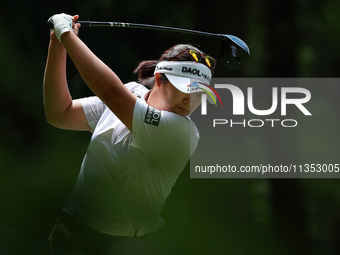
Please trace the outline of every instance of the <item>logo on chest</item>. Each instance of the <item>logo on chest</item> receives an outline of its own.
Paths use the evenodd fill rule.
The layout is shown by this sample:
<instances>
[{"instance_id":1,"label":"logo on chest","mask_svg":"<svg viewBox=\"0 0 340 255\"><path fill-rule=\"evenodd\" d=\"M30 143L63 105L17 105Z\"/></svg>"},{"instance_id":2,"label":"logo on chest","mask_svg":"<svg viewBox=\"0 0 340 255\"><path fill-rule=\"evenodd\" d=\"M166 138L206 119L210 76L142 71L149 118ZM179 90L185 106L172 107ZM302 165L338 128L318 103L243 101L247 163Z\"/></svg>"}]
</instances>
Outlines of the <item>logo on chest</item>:
<instances>
[{"instance_id":1,"label":"logo on chest","mask_svg":"<svg viewBox=\"0 0 340 255\"><path fill-rule=\"evenodd\" d=\"M161 111L154 108L150 106L148 106L147 111L146 113L144 122L148 124L155 125L153 126L158 126L161 118Z\"/></svg>"}]
</instances>

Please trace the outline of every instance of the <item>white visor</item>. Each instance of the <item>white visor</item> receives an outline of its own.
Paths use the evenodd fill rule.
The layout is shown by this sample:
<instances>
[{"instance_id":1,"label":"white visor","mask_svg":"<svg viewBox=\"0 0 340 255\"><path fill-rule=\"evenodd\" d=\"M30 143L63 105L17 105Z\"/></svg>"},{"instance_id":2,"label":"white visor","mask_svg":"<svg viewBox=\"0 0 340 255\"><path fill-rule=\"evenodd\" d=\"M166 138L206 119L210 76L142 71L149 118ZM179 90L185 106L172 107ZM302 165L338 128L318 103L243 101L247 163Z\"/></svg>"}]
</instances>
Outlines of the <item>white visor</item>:
<instances>
[{"instance_id":1,"label":"white visor","mask_svg":"<svg viewBox=\"0 0 340 255\"><path fill-rule=\"evenodd\" d=\"M173 86L177 88L181 92L189 94L207 91L210 96L207 96L209 102L213 104L216 100L216 96L212 90L209 87L211 79L211 70L206 66L204 64L191 61L163 61L158 63L155 69L154 73L164 73ZM213 95L214 99L210 97Z\"/></svg>"}]
</instances>

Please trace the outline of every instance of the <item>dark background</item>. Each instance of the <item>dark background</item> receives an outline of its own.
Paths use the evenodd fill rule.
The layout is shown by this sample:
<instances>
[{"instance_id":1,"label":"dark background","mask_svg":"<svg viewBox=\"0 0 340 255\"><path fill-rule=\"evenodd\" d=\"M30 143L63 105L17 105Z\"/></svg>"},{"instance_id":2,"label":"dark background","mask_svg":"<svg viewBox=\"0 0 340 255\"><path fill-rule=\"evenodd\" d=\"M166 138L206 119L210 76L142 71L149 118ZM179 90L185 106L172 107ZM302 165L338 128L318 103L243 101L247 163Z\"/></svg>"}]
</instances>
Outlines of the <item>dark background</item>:
<instances>
[{"instance_id":1,"label":"dark background","mask_svg":"<svg viewBox=\"0 0 340 255\"><path fill-rule=\"evenodd\" d=\"M0 100L1 107L0 134L0 254L10 255L15 254L49 254L47 239L54 222L74 183L90 137L90 133L59 130L47 124L44 115L42 91L42 82L49 38L45 23L51 15L62 12L80 15L80 20L117 21L153 24L193 29L216 33L234 34L247 42L251 51L251 59L246 68L238 71L230 71L219 65L215 73L216 77L338 77L340 46L340 2L335 0L289 0L282 2L266 0L224 1L155 1L120 1L108 0L88 1L33 1L13 0L1 2L0 15ZM340 183L337 179L192 179L187 167L179 178L163 210L166 226L159 231L164 254L299 254L327 255L340 254ZM127 28L85 28L80 31L80 36L91 49L119 75L124 82L135 80L132 72L140 60L158 58L164 50L177 43L191 43L200 45L203 51L218 58L219 39L177 33ZM74 98L92 95L77 73L73 65L69 61L68 78L71 92ZM339 86L328 90L320 86L319 92L313 95L320 93L331 101L337 115ZM283 143L289 138L268 132L257 138L263 144ZM265 148L255 153L268 153L273 162L280 164L283 156L271 152ZM337 138L333 129L325 127L319 129L329 141ZM335 146L330 148L321 140L319 145L333 152L339 149ZM307 141L300 147L307 151L312 149ZM329 107L326 102L318 107ZM233 151L233 145L225 150ZM243 158L242 154L232 156Z\"/></svg>"}]
</instances>

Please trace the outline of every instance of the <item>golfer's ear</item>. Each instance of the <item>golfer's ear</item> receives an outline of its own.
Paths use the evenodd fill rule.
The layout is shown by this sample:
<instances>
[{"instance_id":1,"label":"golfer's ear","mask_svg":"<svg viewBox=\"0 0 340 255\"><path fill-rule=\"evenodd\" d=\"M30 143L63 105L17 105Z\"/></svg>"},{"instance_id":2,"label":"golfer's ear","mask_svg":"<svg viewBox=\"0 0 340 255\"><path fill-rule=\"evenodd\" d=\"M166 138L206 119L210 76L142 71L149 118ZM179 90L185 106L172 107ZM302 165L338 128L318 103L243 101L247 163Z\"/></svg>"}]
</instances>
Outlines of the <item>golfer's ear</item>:
<instances>
[{"instance_id":1,"label":"golfer's ear","mask_svg":"<svg viewBox=\"0 0 340 255\"><path fill-rule=\"evenodd\" d=\"M161 85L161 74L160 73L156 73L155 76L155 85Z\"/></svg>"}]
</instances>

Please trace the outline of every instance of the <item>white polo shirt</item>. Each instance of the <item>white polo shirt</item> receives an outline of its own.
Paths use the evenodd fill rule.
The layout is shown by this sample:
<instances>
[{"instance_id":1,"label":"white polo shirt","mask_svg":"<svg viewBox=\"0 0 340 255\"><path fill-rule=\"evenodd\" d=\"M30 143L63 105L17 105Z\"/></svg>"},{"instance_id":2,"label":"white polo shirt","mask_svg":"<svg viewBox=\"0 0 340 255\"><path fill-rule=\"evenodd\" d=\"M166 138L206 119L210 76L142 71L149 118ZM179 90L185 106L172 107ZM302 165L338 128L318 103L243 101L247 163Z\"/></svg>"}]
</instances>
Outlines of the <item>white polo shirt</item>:
<instances>
[{"instance_id":1,"label":"white polo shirt","mask_svg":"<svg viewBox=\"0 0 340 255\"><path fill-rule=\"evenodd\" d=\"M198 131L191 119L174 113L155 109L148 105L144 98L149 89L132 81L125 86L138 97L133 114L132 133L124 125L98 97L83 98L81 101L84 112L89 124L94 131L86 154L82 163L80 172L74 188L64 208L66 212L74 216L85 224L102 232L117 235L130 231L138 231L144 233L155 231L163 225L163 220L160 216L161 209L173 186L178 176L183 170L191 155L196 149L199 138Z\"/></svg>"}]
</instances>

